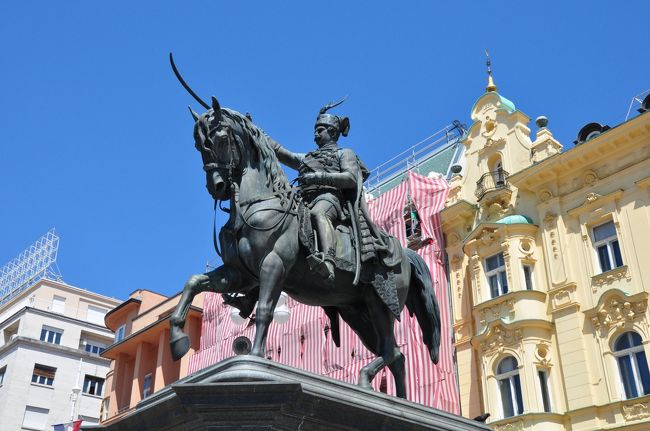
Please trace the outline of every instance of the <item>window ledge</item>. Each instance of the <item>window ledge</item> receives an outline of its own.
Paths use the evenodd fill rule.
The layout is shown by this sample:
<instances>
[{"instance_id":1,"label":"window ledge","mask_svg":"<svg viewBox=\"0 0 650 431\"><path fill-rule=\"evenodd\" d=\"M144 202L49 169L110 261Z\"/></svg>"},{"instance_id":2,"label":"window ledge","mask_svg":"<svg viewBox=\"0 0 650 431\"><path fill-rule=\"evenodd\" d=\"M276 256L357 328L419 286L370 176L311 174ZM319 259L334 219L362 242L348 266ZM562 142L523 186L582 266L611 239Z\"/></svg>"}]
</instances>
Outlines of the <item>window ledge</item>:
<instances>
[{"instance_id":1,"label":"window ledge","mask_svg":"<svg viewBox=\"0 0 650 431\"><path fill-rule=\"evenodd\" d=\"M630 277L627 264L593 276L591 282L593 290L596 291L600 287L602 287L606 285L610 285L616 281L623 280L621 279L625 278L629 281L631 277Z\"/></svg>"},{"instance_id":2,"label":"window ledge","mask_svg":"<svg viewBox=\"0 0 650 431\"><path fill-rule=\"evenodd\" d=\"M81 394L88 397L97 399L102 400L104 399L102 395L95 395L83 392Z\"/></svg>"},{"instance_id":3,"label":"window ledge","mask_svg":"<svg viewBox=\"0 0 650 431\"><path fill-rule=\"evenodd\" d=\"M34 386L40 387L48 389L54 389L53 385L40 384L38 383L30 382L31 385Z\"/></svg>"},{"instance_id":4,"label":"window ledge","mask_svg":"<svg viewBox=\"0 0 650 431\"><path fill-rule=\"evenodd\" d=\"M493 298L487 299L481 302L474 305L474 310L479 310L492 307L502 302L510 301L513 302L522 299L527 298L536 299L540 301L545 301L547 294L540 290L536 290L513 290L506 293Z\"/></svg>"},{"instance_id":5,"label":"window ledge","mask_svg":"<svg viewBox=\"0 0 650 431\"><path fill-rule=\"evenodd\" d=\"M563 425L566 418L565 414L553 412L530 412L524 411L523 414L505 418L496 419L492 421L488 421L488 424L498 431L514 429L523 429L531 423L534 423L538 426L547 423L561 425Z\"/></svg>"}]
</instances>

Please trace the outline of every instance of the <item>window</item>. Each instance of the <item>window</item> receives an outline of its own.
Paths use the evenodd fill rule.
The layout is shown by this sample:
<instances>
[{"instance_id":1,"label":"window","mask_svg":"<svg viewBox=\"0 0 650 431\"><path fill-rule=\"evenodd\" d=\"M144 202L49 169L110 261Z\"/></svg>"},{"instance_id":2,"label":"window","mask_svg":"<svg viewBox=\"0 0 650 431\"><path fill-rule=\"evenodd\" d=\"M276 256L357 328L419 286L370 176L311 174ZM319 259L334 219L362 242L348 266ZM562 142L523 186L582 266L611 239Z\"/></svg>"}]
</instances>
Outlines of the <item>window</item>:
<instances>
[{"instance_id":1,"label":"window","mask_svg":"<svg viewBox=\"0 0 650 431\"><path fill-rule=\"evenodd\" d=\"M610 221L593 228L594 247L595 247L601 272L605 272L623 265L622 257L618 240L614 223Z\"/></svg>"},{"instance_id":2,"label":"window","mask_svg":"<svg viewBox=\"0 0 650 431\"><path fill-rule=\"evenodd\" d=\"M56 372L56 368L38 364L35 364L32 377L32 383L40 384L43 385L52 386Z\"/></svg>"},{"instance_id":3,"label":"window","mask_svg":"<svg viewBox=\"0 0 650 431\"><path fill-rule=\"evenodd\" d=\"M514 357L510 356L503 359L499 364L497 368L497 379L499 387L503 409L503 418L515 416L514 415L523 413L523 402L517 361Z\"/></svg>"},{"instance_id":4,"label":"window","mask_svg":"<svg viewBox=\"0 0 650 431\"><path fill-rule=\"evenodd\" d=\"M87 320L92 323L104 326L104 318L108 310L90 305L88 305L87 314Z\"/></svg>"},{"instance_id":5,"label":"window","mask_svg":"<svg viewBox=\"0 0 650 431\"><path fill-rule=\"evenodd\" d=\"M548 371L544 370L538 370L538 375L540 386L541 395L543 406L543 412L551 412L551 407L549 390L548 383Z\"/></svg>"},{"instance_id":6,"label":"window","mask_svg":"<svg viewBox=\"0 0 650 431\"><path fill-rule=\"evenodd\" d=\"M45 430L46 425L49 412L49 410L47 409L30 406L26 406L25 411L22 427L27 428L39 430Z\"/></svg>"},{"instance_id":7,"label":"window","mask_svg":"<svg viewBox=\"0 0 650 431\"><path fill-rule=\"evenodd\" d=\"M125 325L123 325L119 327L115 333L115 342L118 342L125 338Z\"/></svg>"},{"instance_id":8,"label":"window","mask_svg":"<svg viewBox=\"0 0 650 431\"><path fill-rule=\"evenodd\" d=\"M533 269L532 265L528 265L524 264L523 267L525 286L527 290L533 290Z\"/></svg>"},{"instance_id":9,"label":"window","mask_svg":"<svg viewBox=\"0 0 650 431\"><path fill-rule=\"evenodd\" d=\"M46 342L56 344L60 344L61 342L62 330L57 329L45 326L43 326L40 337L40 340Z\"/></svg>"},{"instance_id":10,"label":"window","mask_svg":"<svg viewBox=\"0 0 650 431\"><path fill-rule=\"evenodd\" d=\"M614 353L617 358L620 375L626 399L634 398L643 395L650 394L650 373L645 353L640 335L635 332L630 331L619 336L614 345Z\"/></svg>"},{"instance_id":11,"label":"window","mask_svg":"<svg viewBox=\"0 0 650 431\"><path fill-rule=\"evenodd\" d=\"M83 389L83 393L91 395L101 396L105 379L89 375L85 375Z\"/></svg>"},{"instance_id":12,"label":"window","mask_svg":"<svg viewBox=\"0 0 650 431\"><path fill-rule=\"evenodd\" d=\"M95 355L100 355L105 349L105 345L92 341L85 341L84 350L89 353Z\"/></svg>"},{"instance_id":13,"label":"window","mask_svg":"<svg viewBox=\"0 0 650 431\"><path fill-rule=\"evenodd\" d=\"M6 372L6 366L0 368L0 387L3 384Z\"/></svg>"},{"instance_id":14,"label":"window","mask_svg":"<svg viewBox=\"0 0 650 431\"><path fill-rule=\"evenodd\" d=\"M148 397L152 392L152 374L150 373L146 375L145 374L143 385L143 396L142 394L143 399Z\"/></svg>"},{"instance_id":15,"label":"window","mask_svg":"<svg viewBox=\"0 0 650 431\"><path fill-rule=\"evenodd\" d=\"M65 302L66 298L58 296L54 295L51 307L51 311L57 313L64 314L65 310Z\"/></svg>"},{"instance_id":16,"label":"window","mask_svg":"<svg viewBox=\"0 0 650 431\"><path fill-rule=\"evenodd\" d=\"M485 261L486 274L490 288L491 297L495 298L508 292L508 288L507 275L505 269L505 265L503 253L498 254L490 257L488 257Z\"/></svg>"},{"instance_id":17,"label":"window","mask_svg":"<svg viewBox=\"0 0 650 431\"><path fill-rule=\"evenodd\" d=\"M493 169L493 175L495 184L497 187L501 187L505 185L505 178L504 171L503 169L501 160L498 160Z\"/></svg>"}]
</instances>

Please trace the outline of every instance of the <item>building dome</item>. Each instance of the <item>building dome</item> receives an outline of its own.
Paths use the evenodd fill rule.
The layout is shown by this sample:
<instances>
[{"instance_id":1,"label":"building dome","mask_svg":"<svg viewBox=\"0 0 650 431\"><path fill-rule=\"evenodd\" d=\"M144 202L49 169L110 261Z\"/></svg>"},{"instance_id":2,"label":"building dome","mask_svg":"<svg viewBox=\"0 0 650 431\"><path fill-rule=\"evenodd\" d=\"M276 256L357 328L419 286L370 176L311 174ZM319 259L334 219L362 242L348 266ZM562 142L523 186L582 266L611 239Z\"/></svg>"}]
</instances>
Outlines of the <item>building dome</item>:
<instances>
[{"instance_id":1,"label":"building dome","mask_svg":"<svg viewBox=\"0 0 650 431\"><path fill-rule=\"evenodd\" d=\"M521 215L510 215L498 220L496 223L503 224L533 224L532 220L527 216Z\"/></svg>"}]
</instances>

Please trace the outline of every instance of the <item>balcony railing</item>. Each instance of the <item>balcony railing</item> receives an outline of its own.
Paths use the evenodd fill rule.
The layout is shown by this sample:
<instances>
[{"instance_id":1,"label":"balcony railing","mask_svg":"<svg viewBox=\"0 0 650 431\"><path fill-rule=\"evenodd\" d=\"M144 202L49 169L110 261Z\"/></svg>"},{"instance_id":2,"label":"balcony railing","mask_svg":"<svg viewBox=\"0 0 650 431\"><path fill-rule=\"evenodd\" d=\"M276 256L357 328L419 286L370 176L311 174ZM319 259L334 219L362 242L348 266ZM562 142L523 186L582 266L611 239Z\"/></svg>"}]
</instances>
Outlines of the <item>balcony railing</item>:
<instances>
[{"instance_id":1,"label":"balcony railing","mask_svg":"<svg viewBox=\"0 0 650 431\"><path fill-rule=\"evenodd\" d=\"M500 189L509 189L508 180L509 173L505 171L499 168L499 170L485 173L481 177L477 182L477 186L475 194L479 201L487 192Z\"/></svg>"}]
</instances>

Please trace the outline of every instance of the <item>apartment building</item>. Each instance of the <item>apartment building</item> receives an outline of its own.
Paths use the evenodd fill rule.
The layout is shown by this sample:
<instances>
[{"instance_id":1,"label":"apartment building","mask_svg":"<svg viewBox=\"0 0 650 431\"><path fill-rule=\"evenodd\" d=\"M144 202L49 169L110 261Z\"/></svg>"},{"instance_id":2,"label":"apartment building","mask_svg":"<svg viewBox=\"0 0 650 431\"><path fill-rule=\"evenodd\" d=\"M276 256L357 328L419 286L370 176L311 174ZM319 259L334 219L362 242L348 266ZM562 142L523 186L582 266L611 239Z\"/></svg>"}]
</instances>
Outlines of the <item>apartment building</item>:
<instances>
[{"instance_id":1,"label":"apartment building","mask_svg":"<svg viewBox=\"0 0 650 431\"><path fill-rule=\"evenodd\" d=\"M113 341L113 333L104 326L104 315L121 301L69 285L63 282L44 278L32 286L16 293L0 305L0 411L2 430L50 430L53 424L69 422L73 418L83 419L85 424L99 423L101 401L105 390L105 378L109 369L110 361L98 355Z\"/></svg>"}]
</instances>

